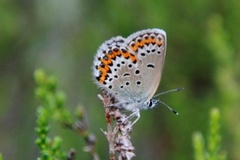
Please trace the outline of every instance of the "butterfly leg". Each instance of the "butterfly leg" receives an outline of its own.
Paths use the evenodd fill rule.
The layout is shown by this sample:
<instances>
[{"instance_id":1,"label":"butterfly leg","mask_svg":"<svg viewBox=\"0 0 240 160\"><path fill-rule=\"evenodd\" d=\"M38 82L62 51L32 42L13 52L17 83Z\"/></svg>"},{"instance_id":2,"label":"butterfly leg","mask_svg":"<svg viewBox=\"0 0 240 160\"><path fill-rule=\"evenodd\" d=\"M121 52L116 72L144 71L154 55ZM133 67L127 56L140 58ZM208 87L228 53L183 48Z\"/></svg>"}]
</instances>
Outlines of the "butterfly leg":
<instances>
[{"instance_id":1,"label":"butterfly leg","mask_svg":"<svg viewBox=\"0 0 240 160\"><path fill-rule=\"evenodd\" d=\"M133 111L127 118L128 119L130 119L136 116L137 117L131 125L132 126L139 120L140 116L140 110L138 109L134 110Z\"/></svg>"}]
</instances>

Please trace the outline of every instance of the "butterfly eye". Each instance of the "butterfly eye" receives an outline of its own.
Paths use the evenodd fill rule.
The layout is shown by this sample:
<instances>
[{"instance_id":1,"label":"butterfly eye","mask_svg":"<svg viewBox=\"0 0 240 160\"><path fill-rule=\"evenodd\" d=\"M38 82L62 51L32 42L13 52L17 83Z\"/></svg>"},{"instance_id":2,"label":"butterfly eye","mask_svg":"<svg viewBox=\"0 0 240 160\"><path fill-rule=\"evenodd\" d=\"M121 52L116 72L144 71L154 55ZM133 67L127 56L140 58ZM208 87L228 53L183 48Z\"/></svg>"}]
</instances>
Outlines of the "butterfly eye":
<instances>
[{"instance_id":1,"label":"butterfly eye","mask_svg":"<svg viewBox=\"0 0 240 160\"><path fill-rule=\"evenodd\" d=\"M159 102L159 100L150 99L147 103L148 108L151 109L155 107Z\"/></svg>"},{"instance_id":2,"label":"butterfly eye","mask_svg":"<svg viewBox=\"0 0 240 160\"><path fill-rule=\"evenodd\" d=\"M151 102L152 99L150 99L146 104L148 108L151 108L152 104L152 100Z\"/></svg>"}]
</instances>

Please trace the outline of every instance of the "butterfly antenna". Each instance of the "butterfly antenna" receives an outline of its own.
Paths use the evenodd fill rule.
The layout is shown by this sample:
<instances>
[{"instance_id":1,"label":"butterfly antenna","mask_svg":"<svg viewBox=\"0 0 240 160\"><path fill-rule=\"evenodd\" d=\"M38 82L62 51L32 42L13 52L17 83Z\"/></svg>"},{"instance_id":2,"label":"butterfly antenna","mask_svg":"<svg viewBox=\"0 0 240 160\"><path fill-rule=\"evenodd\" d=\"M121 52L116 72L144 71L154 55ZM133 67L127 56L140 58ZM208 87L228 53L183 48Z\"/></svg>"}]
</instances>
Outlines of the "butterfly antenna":
<instances>
[{"instance_id":1,"label":"butterfly antenna","mask_svg":"<svg viewBox=\"0 0 240 160\"><path fill-rule=\"evenodd\" d=\"M181 91L185 89L182 87L180 88L178 88L166 91L158 94L154 96L154 98L159 96L165 94L172 92Z\"/></svg>"},{"instance_id":2,"label":"butterfly antenna","mask_svg":"<svg viewBox=\"0 0 240 160\"><path fill-rule=\"evenodd\" d=\"M179 113L173 109L165 103L159 100L159 104L160 102L162 104L175 114L178 115Z\"/></svg>"},{"instance_id":3,"label":"butterfly antenna","mask_svg":"<svg viewBox=\"0 0 240 160\"><path fill-rule=\"evenodd\" d=\"M181 91L185 89L182 87L180 88L178 88L166 91L158 94L153 97L158 97L158 96L172 92ZM162 104L175 114L178 115L178 112L173 109L165 103L159 100L159 104L160 102Z\"/></svg>"}]
</instances>

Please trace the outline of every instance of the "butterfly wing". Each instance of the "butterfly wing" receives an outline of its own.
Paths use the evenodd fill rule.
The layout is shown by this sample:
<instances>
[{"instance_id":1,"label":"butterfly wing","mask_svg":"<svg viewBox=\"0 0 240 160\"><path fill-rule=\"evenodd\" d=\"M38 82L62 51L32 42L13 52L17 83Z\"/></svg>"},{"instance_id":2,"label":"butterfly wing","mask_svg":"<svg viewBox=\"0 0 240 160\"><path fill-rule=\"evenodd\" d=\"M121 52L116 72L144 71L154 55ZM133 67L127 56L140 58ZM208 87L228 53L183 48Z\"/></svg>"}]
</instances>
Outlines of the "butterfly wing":
<instances>
[{"instance_id":1,"label":"butterfly wing","mask_svg":"<svg viewBox=\"0 0 240 160\"><path fill-rule=\"evenodd\" d=\"M157 89L160 82L166 51L166 35L164 31L157 29L150 29L137 32L131 35L126 39L122 37L118 36L111 39L103 43L99 48L94 61L94 76L99 87L105 89L109 93L113 95L118 101L123 102L128 102L132 103L137 102L145 102L152 98L153 95Z\"/></svg>"},{"instance_id":2,"label":"butterfly wing","mask_svg":"<svg viewBox=\"0 0 240 160\"><path fill-rule=\"evenodd\" d=\"M122 101L122 100L127 101L131 101L132 93L133 95L132 89L128 86L132 86L130 82L131 81L130 77L133 77L133 73L132 75L133 69L137 68L137 59L136 55L128 46L125 38L119 36L111 39L103 43L99 48L95 57L94 62L94 76L96 80L97 85L101 88L105 90L109 93L113 95L117 100Z\"/></svg>"},{"instance_id":3,"label":"butterfly wing","mask_svg":"<svg viewBox=\"0 0 240 160\"><path fill-rule=\"evenodd\" d=\"M142 92L144 96L140 98L144 98L144 101L147 101L151 99L155 93L160 83L161 78L165 60L166 52L166 34L163 30L157 29L147 29L149 30L145 30L137 32L129 36L127 42L130 47L136 54L138 58L139 64L139 70L143 72L141 73L142 79Z\"/></svg>"}]
</instances>

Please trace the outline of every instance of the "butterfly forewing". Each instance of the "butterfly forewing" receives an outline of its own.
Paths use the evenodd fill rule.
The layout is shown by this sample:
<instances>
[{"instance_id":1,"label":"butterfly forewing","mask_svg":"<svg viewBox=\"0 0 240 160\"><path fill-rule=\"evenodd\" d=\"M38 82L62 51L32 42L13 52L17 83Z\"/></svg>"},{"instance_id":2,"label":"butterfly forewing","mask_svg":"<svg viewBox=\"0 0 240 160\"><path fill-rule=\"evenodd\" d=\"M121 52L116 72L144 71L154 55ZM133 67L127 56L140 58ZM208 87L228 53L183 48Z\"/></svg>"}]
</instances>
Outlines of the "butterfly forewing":
<instances>
[{"instance_id":1,"label":"butterfly forewing","mask_svg":"<svg viewBox=\"0 0 240 160\"><path fill-rule=\"evenodd\" d=\"M127 102L131 103L138 102L145 102L149 100L153 96L159 85L162 73L164 62L166 50L166 35L164 31L157 29L150 29L146 30L140 31L130 35L127 39L120 37L116 37L109 40L103 43L98 50L97 54L94 61L94 75L96 79L97 84L115 97L117 101L123 102Z\"/></svg>"},{"instance_id":2,"label":"butterfly forewing","mask_svg":"<svg viewBox=\"0 0 240 160\"><path fill-rule=\"evenodd\" d=\"M141 74L142 76L142 87L141 85L143 97L139 97L144 100L142 101L147 101L152 98L152 97L156 91L160 82L166 54L166 34L163 30L155 29L148 29L150 30L146 30L138 32L137 32L129 36L128 41L129 39L128 45L132 46L131 48L133 49L136 54L138 58L139 64L139 70L143 72Z\"/></svg>"}]
</instances>

